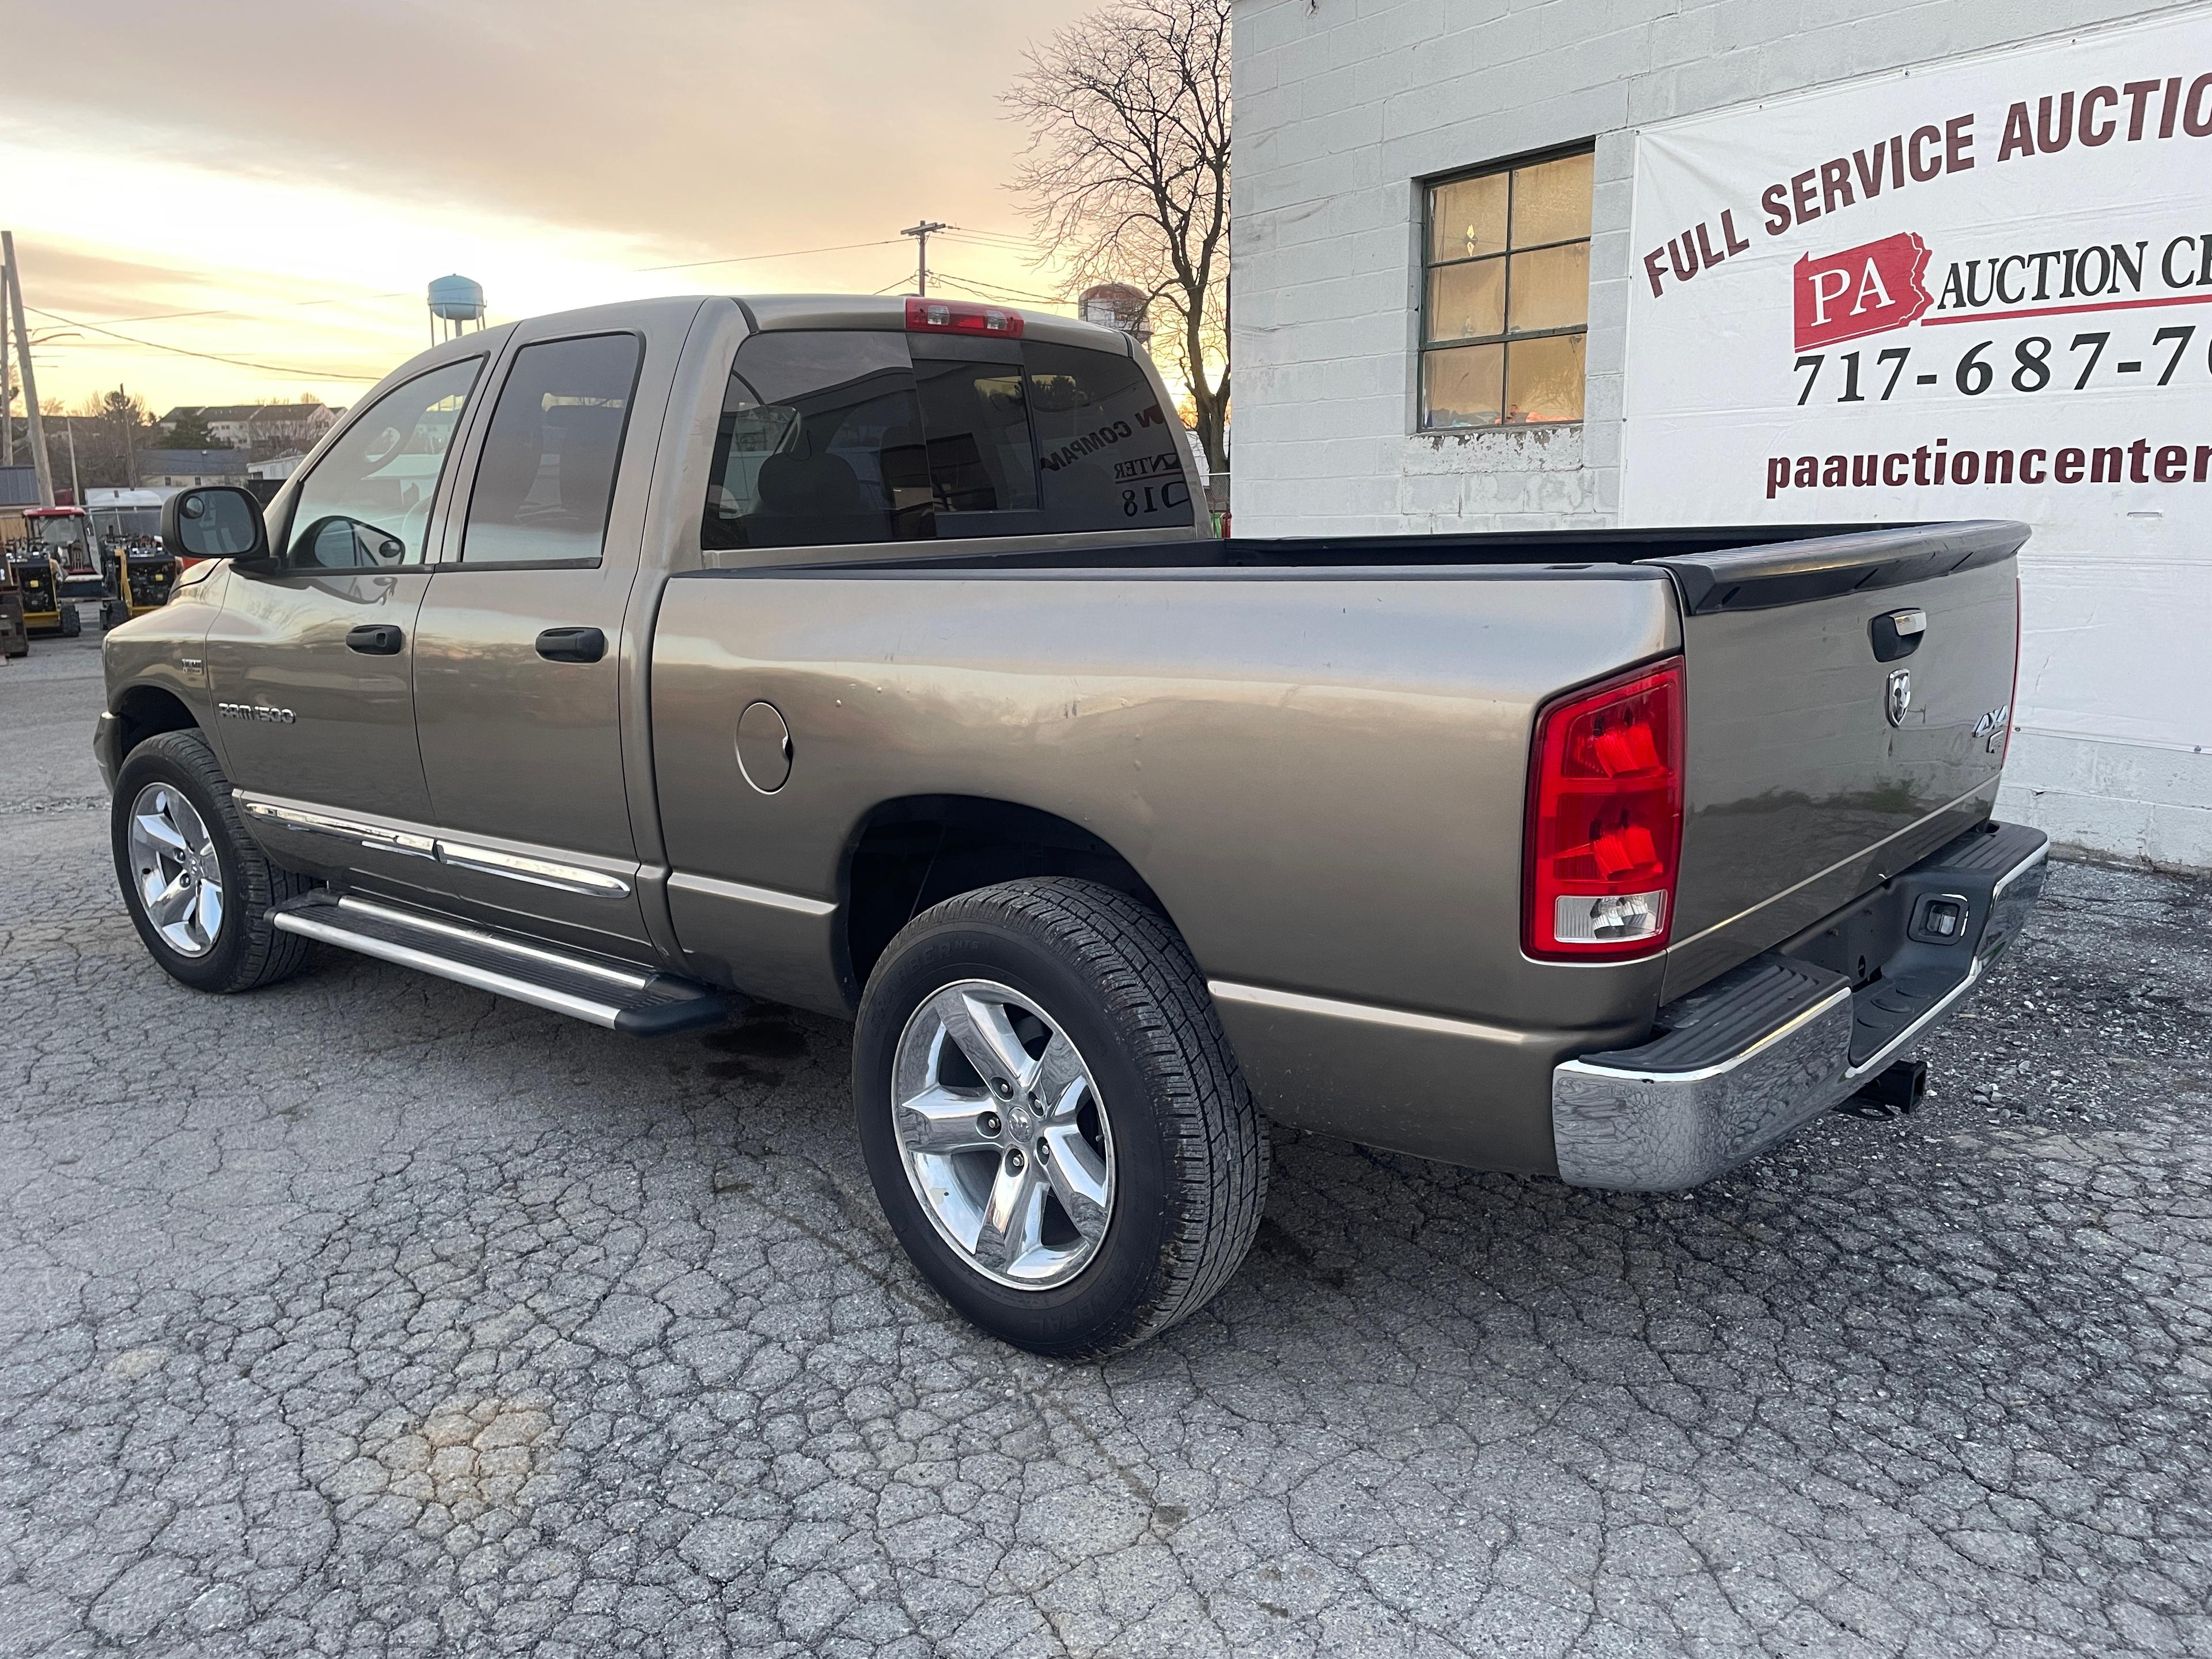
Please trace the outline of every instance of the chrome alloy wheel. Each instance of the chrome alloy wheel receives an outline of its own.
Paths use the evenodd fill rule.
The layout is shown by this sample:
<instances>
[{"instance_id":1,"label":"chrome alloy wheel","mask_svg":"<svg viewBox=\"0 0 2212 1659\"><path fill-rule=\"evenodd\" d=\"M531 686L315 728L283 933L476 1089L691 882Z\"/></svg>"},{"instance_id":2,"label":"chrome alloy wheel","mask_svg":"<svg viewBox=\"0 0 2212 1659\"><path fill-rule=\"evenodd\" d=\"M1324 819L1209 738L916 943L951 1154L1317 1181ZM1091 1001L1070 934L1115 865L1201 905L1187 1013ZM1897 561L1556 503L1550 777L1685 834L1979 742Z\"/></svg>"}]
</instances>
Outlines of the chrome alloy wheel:
<instances>
[{"instance_id":1,"label":"chrome alloy wheel","mask_svg":"<svg viewBox=\"0 0 2212 1659\"><path fill-rule=\"evenodd\" d=\"M133 802L126 836L132 877L147 916L165 943L180 956L198 958L213 949L222 930L226 907L222 868L210 834L191 803L174 786L159 781L145 785Z\"/></svg>"},{"instance_id":2,"label":"chrome alloy wheel","mask_svg":"<svg viewBox=\"0 0 2212 1659\"><path fill-rule=\"evenodd\" d=\"M938 990L908 1019L893 1060L892 1117L908 1178L938 1232L975 1270L999 1285L1042 1291L1066 1283L1089 1266L1107 1233L1115 1199L1115 1158L1110 1128L1090 1070L1069 1038L1036 1004L1003 984L966 979Z\"/></svg>"}]
</instances>

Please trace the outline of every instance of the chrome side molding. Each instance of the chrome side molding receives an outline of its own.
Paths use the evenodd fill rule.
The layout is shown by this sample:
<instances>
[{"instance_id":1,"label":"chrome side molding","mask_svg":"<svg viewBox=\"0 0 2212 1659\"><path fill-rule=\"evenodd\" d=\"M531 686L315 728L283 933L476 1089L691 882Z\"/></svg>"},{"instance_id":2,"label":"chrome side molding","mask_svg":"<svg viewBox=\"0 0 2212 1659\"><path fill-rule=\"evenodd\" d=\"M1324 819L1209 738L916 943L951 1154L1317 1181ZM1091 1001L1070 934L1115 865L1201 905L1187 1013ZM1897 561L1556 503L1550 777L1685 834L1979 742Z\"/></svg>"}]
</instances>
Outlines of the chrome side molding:
<instances>
[{"instance_id":1,"label":"chrome side molding","mask_svg":"<svg viewBox=\"0 0 2212 1659\"><path fill-rule=\"evenodd\" d=\"M234 788L234 801L247 817L279 828L350 842L369 849L435 859L436 838L264 799Z\"/></svg>"},{"instance_id":2,"label":"chrome side molding","mask_svg":"<svg viewBox=\"0 0 2212 1659\"><path fill-rule=\"evenodd\" d=\"M838 908L834 902L792 893L718 878L687 873L673 874L667 884L671 889L738 902L757 905L813 917L829 916Z\"/></svg>"},{"instance_id":3,"label":"chrome side molding","mask_svg":"<svg viewBox=\"0 0 2212 1659\"><path fill-rule=\"evenodd\" d=\"M1533 1046L1543 1040L1535 1034L1462 1019L1437 1016L1380 1005L1359 1003L1230 981L1208 979L1207 989L1214 999L1277 1012L1322 1017L1382 1026L1401 1031L1467 1038L1493 1044Z\"/></svg>"},{"instance_id":4,"label":"chrome side molding","mask_svg":"<svg viewBox=\"0 0 2212 1659\"><path fill-rule=\"evenodd\" d=\"M585 896L619 899L632 893L631 883L605 872L302 807L233 788L233 799L241 811L252 819L279 829L343 841L370 850L433 860L450 866Z\"/></svg>"},{"instance_id":5,"label":"chrome side molding","mask_svg":"<svg viewBox=\"0 0 2212 1659\"><path fill-rule=\"evenodd\" d=\"M441 837L437 843L437 857L446 864L548 888L591 896L616 898L628 896L631 890L629 884L604 872L472 844L448 841Z\"/></svg>"}]
</instances>

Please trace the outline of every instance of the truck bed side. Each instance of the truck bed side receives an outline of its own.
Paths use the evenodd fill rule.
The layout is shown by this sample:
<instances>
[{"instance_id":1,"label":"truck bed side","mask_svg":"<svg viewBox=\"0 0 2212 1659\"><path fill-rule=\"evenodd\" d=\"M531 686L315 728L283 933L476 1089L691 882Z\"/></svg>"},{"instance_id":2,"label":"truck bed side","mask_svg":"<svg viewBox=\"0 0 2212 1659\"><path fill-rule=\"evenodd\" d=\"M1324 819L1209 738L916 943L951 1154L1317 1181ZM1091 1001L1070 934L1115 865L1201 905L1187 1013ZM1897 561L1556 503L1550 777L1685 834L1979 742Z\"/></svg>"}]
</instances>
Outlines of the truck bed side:
<instances>
[{"instance_id":1,"label":"truck bed side","mask_svg":"<svg viewBox=\"0 0 2212 1659\"><path fill-rule=\"evenodd\" d=\"M857 990L837 937L848 854L872 813L913 796L982 796L1052 815L1106 842L1158 896L1211 981L1248 1075L1274 1113L1403 1147L1467 1144L1471 1078L1498 1073L1498 1097L1536 1103L1480 1135L1503 1165L1540 1170L1552 1157L1541 1080L1561 1054L1631 1032L1657 1006L1660 959L1605 967L1532 962L1519 951L1519 881L1528 737L1537 706L1560 689L1678 648L1674 592L1663 571L1621 566L1578 570L987 572L922 568L687 575L668 584L654 640L652 728L675 927L699 972L766 997L842 1012ZM734 724L755 700L773 703L791 732L790 781L769 795L747 783L733 750ZM1363 1043L1406 1044L1409 1032L1432 1065L1360 1067Z\"/></svg>"}]
</instances>

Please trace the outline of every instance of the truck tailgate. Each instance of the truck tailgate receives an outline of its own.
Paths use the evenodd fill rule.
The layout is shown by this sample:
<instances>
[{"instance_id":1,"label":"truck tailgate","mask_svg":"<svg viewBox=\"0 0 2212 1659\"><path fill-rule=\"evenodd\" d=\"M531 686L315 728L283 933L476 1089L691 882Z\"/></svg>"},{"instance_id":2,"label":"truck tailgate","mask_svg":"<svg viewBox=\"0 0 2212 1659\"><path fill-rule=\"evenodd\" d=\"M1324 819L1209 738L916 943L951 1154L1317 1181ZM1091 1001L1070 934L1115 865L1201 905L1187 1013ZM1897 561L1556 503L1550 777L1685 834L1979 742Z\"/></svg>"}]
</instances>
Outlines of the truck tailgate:
<instances>
[{"instance_id":1,"label":"truck tailgate","mask_svg":"<svg viewBox=\"0 0 2212 1659\"><path fill-rule=\"evenodd\" d=\"M1995 799L2008 726L2017 641L2016 550L2028 532L2020 525L1992 522L1857 532L1759 548L1656 559L1673 572L1682 606L1686 702L1684 842L1663 998L1677 997L1838 909L1989 815Z\"/></svg>"}]
</instances>

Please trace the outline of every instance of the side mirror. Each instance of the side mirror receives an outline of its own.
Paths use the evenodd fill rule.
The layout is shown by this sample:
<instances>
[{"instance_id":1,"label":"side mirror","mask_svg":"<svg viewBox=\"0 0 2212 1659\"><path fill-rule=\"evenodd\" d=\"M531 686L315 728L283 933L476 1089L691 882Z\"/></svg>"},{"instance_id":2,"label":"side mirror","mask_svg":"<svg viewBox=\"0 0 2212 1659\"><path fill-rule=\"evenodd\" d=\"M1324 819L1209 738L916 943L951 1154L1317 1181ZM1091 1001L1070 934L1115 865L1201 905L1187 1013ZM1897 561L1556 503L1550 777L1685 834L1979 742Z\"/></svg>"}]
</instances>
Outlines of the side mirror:
<instances>
[{"instance_id":1,"label":"side mirror","mask_svg":"<svg viewBox=\"0 0 2212 1659\"><path fill-rule=\"evenodd\" d=\"M162 507L161 524L164 546L188 558L267 562L270 556L261 506L248 491L233 486L190 488L171 495Z\"/></svg>"}]
</instances>

